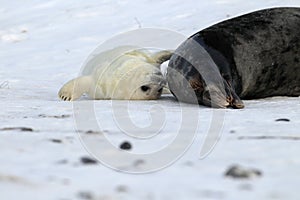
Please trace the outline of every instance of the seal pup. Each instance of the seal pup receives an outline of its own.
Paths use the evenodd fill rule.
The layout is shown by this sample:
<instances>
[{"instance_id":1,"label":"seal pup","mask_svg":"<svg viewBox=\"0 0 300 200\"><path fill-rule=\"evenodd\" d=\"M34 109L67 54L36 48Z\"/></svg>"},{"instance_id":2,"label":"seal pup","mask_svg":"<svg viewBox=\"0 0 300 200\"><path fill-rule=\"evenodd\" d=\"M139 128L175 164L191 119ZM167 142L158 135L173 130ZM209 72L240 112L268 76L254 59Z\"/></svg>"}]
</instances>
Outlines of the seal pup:
<instances>
[{"instance_id":1,"label":"seal pup","mask_svg":"<svg viewBox=\"0 0 300 200\"><path fill-rule=\"evenodd\" d=\"M218 23L198 32L190 37L177 48L170 60L167 72L167 81L170 89L177 99L182 101L196 103L208 106L222 108L230 107L243 109L244 105L241 99L254 99L275 96L300 96L300 8L285 7L283 8L275 8L260 10ZM191 93L194 93L196 100L191 100ZM189 84L183 84L183 78Z\"/></svg>"},{"instance_id":2,"label":"seal pup","mask_svg":"<svg viewBox=\"0 0 300 200\"><path fill-rule=\"evenodd\" d=\"M83 75L69 81L59 90L58 95L63 101L72 101L78 99L85 93L92 99L103 99L136 100L152 100L157 99L160 97L164 87L166 86L166 82L160 70L160 65L171 57L172 51L160 51L156 53L151 53L148 51L136 47L126 46L121 46L110 50L105 51L95 56L87 67L83 71Z\"/></svg>"}]
</instances>

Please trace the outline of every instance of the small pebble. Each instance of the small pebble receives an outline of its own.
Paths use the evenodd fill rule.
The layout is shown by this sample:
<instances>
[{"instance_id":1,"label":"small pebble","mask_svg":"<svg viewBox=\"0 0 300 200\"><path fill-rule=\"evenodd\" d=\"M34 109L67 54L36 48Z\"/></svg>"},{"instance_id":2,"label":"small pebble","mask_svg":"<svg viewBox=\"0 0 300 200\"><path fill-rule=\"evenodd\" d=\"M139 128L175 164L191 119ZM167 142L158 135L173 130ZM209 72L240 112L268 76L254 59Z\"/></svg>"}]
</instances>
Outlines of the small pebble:
<instances>
[{"instance_id":1,"label":"small pebble","mask_svg":"<svg viewBox=\"0 0 300 200\"><path fill-rule=\"evenodd\" d=\"M22 131L27 132L33 132L33 129L32 128L24 127L23 127L18 128Z\"/></svg>"},{"instance_id":2,"label":"small pebble","mask_svg":"<svg viewBox=\"0 0 300 200\"><path fill-rule=\"evenodd\" d=\"M126 150L130 150L132 147L132 145L128 142L126 141L120 144L120 149Z\"/></svg>"},{"instance_id":3,"label":"small pebble","mask_svg":"<svg viewBox=\"0 0 300 200\"><path fill-rule=\"evenodd\" d=\"M84 133L88 134L101 134L101 132L97 131L89 130Z\"/></svg>"},{"instance_id":4,"label":"small pebble","mask_svg":"<svg viewBox=\"0 0 300 200\"><path fill-rule=\"evenodd\" d=\"M233 165L235 166L231 166L225 173L225 176L238 179L250 179L255 177L259 177L262 176L262 172L260 170L251 168L245 168L237 165Z\"/></svg>"},{"instance_id":5,"label":"small pebble","mask_svg":"<svg viewBox=\"0 0 300 200\"><path fill-rule=\"evenodd\" d=\"M116 191L121 193L125 193L128 192L128 187L125 185L119 185L116 187Z\"/></svg>"},{"instance_id":6,"label":"small pebble","mask_svg":"<svg viewBox=\"0 0 300 200\"><path fill-rule=\"evenodd\" d=\"M51 142L56 143L62 143L62 140L58 139L50 139Z\"/></svg>"},{"instance_id":7,"label":"small pebble","mask_svg":"<svg viewBox=\"0 0 300 200\"><path fill-rule=\"evenodd\" d=\"M33 129L32 128L24 127L6 127L8 128L4 128L0 129L0 131L10 131L17 130L25 132L33 132Z\"/></svg>"},{"instance_id":8,"label":"small pebble","mask_svg":"<svg viewBox=\"0 0 300 200\"><path fill-rule=\"evenodd\" d=\"M87 200L91 200L94 199L94 196L91 192L87 191L82 191L78 192L78 197L81 199Z\"/></svg>"},{"instance_id":9,"label":"small pebble","mask_svg":"<svg viewBox=\"0 0 300 200\"><path fill-rule=\"evenodd\" d=\"M283 122L289 122L291 120L286 118L285 118L282 118L274 120L278 122L280 121Z\"/></svg>"},{"instance_id":10,"label":"small pebble","mask_svg":"<svg viewBox=\"0 0 300 200\"><path fill-rule=\"evenodd\" d=\"M72 116L67 114L59 115L55 115L51 116L49 115L41 114L39 115L38 116L38 117L43 118L53 118L62 119L71 117Z\"/></svg>"},{"instance_id":11,"label":"small pebble","mask_svg":"<svg viewBox=\"0 0 300 200\"><path fill-rule=\"evenodd\" d=\"M86 157L81 157L80 161L82 162L80 163L87 164L97 164L98 161L92 158L88 157L84 156Z\"/></svg>"}]
</instances>

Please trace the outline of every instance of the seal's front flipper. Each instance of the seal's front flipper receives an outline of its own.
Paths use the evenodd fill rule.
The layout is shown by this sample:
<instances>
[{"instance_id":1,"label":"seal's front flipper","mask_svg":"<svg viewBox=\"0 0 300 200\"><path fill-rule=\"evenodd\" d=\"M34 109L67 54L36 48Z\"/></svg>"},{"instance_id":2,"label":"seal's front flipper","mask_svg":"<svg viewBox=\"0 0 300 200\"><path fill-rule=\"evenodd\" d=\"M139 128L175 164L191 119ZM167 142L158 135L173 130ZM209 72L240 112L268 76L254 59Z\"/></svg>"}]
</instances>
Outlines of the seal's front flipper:
<instances>
[{"instance_id":1,"label":"seal's front flipper","mask_svg":"<svg viewBox=\"0 0 300 200\"><path fill-rule=\"evenodd\" d=\"M164 51L160 51L152 55L151 57L155 63L160 65L164 62L170 59L173 53L173 51L165 50Z\"/></svg>"},{"instance_id":2,"label":"seal's front flipper","mask_svg":"<svg viewBox=\"0 0 300 200\"><path fill-rule=\"evenodd\" d=\"M92 83L92 78L89 76L82 76L71 80L64 85L60 90L58 93L58 95L62 100L67 101L72 101L77 99L81 97L83 94L88 92Z\"/></svg>"}]
</instances>

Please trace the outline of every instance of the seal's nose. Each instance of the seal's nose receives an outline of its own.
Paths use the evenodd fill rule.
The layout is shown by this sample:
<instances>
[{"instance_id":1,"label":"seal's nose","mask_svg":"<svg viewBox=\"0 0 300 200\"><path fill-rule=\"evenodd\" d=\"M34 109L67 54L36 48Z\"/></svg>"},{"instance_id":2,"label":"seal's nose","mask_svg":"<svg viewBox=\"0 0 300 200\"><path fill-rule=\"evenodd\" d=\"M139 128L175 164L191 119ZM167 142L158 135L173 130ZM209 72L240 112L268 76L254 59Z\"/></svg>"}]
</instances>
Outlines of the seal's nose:
<instances>
[{"instance_id":1,"label":"seal's nose","mask_svg":"<svg viewBox=\"0 0 300 200\"><path fill-rule=\"evenodd\" d=\"M230 102L232 108L240 109L244 108L244 104L243 101L238 98L236 98L232 100L231 103Z\"/></svg>"}]
</instances>

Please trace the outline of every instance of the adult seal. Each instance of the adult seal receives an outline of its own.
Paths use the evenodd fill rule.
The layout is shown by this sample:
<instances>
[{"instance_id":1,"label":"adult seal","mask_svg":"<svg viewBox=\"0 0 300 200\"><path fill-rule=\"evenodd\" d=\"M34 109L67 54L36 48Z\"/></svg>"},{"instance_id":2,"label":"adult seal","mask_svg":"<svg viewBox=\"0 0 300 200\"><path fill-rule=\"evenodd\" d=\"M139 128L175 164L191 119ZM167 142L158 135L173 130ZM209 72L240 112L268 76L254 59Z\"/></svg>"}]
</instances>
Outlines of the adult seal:
<instances>
[{"instance_id":1,"label":"adult seal","mask_svg":"<svg viewBox=\"0 0 300 200\"><path fill-rule=\"evenodd\" d=\"M103 52L93 57L90 62L88 62L83 71L81 76L71 80L64 84L57 94L62 100L69 101L75 100L79 98L84 94L87 94L90 98L95 99L144 100L151 100L159 98L166 84L165 79L162 74L159 67L165 61L169 59L171 55L171 51L161 51L156 53L152 53L144 49L130 46L121 46Z\"/></svg>"},{"instance_id":2,"label":"adult seal","mask_svg":"<svg viewBox=\"0 0 300 200\"><path fill-rule=\"evenodd\" d=\"M202 104L207 106L223 108L230 107L243 109L244 105L241 99L252 99L269 97L274 96L300 96L300 8L284 7L286 8L274 8L261 10L230 19L216 24L196 33L190 37L178 47L170 60L167 72L167 81L171 91L179 101Z\"/></svg>"}]
</instances>

